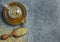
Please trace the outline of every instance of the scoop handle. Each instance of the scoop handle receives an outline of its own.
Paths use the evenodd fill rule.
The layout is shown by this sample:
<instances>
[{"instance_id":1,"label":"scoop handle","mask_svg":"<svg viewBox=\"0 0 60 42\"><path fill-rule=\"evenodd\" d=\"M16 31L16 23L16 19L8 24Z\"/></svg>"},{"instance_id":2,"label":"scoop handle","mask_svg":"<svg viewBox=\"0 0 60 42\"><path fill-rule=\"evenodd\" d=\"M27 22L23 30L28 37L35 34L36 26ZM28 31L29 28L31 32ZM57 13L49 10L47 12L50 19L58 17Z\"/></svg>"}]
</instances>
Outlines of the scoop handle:
<instances>
[{"instance_id":1,"label":"scoop handle","mask_svg":"<svg viewBox=\"0 0 60 42\"><path fill-rule=\"evenodd\" d=\"M1 37L2 40L5 40L10 37L14 35L12 33L10 34L3 34Z\"/></svg>"}]
</instances>

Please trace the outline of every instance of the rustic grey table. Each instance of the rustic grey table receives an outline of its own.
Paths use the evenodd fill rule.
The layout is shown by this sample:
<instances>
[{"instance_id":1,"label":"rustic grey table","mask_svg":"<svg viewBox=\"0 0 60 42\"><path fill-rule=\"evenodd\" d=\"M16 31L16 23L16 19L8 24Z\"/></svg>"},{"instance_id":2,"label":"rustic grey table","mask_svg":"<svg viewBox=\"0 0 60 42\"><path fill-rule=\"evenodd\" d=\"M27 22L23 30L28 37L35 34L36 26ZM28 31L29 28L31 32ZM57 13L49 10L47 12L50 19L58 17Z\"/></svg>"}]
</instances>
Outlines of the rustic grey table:
<instances>
[{"instance_id":1,"label":"rustic grey table","mask_svg":"<svg viewBox=\"0 0 60 42\"><path fill-rule=\"evenodd\" d=\"M28 35L26 35L27 42L60 42L60 0L18 0L20 2L23 3L27 11L27 23L24 24L25 27L27 27L28 30L29 30L29 34ZM19 25L18 26L11 26L5 23L3 20L1 16L1 12L2 12L2 7L0 7L0 34L3 34L4 33L4 30L6 31L6 33L9 33L6 30L8 30L9 32L12 31L12 29L15 29L16 27L19 27ZM5 0L5 2L4 3L8 2L8 0ZM9 0L9 1L12 1L12 0ZM7 41L4 41L4 42L7 42ZM13 41L10 41L10 42L13 42ZM3 42L3 41L0 41ZM10 28L8 29L8 28ZM5 29L3 30L3 29ZM9 30L11 30L9 31ZM0 1L1 1L1 0ZM2 32L3 32L3 33ZM19 42L19 41L18 42Z\"/></svg>"}]
</instances>

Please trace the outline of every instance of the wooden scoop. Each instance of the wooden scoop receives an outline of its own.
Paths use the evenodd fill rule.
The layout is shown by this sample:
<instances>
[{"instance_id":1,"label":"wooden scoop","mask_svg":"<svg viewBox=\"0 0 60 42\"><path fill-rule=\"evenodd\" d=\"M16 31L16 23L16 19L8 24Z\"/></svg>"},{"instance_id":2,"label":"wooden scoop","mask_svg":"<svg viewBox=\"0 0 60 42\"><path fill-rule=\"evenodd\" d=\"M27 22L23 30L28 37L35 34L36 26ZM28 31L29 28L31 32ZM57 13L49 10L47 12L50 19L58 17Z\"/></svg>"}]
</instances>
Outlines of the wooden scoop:
<instances>
[{"instance_id":1,"label":"wooden scoop","mask_svg":"<svg viewBox=\"0 0 60 42\"><path fill-rule=\"evenodd\" d=\"M2 41L3 40L7 40L6 39L13 36L16 37L24 36L27 32L27 29L25 28L18 28L14 30L13 31L13 32L9 34L5 34L1 36Z\"/></svg>"}]
</instances>

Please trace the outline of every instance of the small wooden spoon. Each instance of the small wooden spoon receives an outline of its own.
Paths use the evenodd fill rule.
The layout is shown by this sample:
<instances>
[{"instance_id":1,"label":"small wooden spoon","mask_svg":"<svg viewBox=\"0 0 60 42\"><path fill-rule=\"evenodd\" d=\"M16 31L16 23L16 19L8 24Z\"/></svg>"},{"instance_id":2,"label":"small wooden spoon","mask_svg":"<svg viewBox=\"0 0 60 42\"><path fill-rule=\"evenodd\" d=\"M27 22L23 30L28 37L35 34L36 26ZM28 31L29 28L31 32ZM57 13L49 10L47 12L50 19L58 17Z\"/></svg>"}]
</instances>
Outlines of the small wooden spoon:
<instances>
[{"instance_id":1,"label":"small wooden spoon","mask_svg":"<svg viewBox=\"0 0 60 42\"><path fill-rule=\"evenodd\" d=\"M13 31L13 32L9 34L5 34L1 36L2 41L3 40L7 40L6 39L13 36L16 37L24 36L27 32L27 29L25 28L18 28L14 30Z\"/></svg>"}]
</instances>

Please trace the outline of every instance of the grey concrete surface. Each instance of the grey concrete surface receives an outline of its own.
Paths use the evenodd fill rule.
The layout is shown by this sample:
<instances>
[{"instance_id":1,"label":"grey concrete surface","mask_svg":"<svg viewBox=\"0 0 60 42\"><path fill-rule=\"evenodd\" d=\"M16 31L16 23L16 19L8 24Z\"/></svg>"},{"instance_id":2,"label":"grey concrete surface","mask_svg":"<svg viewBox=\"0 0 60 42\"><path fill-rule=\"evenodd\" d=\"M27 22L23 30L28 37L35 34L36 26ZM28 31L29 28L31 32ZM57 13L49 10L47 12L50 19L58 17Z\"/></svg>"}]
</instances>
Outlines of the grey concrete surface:
<instances>
[{"instance_id":1,"label":"grey concrete surface","mask_svg":"<svg viewBox=\"0 0 60 42\"><path fill-rule=\"evenodd\" d=\"M27 27L29 31L29 35L27 35L28 42L60 42L60 0L17 0L22 3L23 3L27 11L27 23L23 25ZM1 21L0 25L5 25L5 28L7 26L5 22L4 24L3 20L2 22L0 18L0 23ZM15 27L17 26L13 26L7 25L11 27ZM2 9L0 6L0 13ZM5 2L7 2L6 0ZM1 14L0 16L1 18ZM10 0L10 1L11 1L12 0Z\"/></svg>"}]
</instances>

